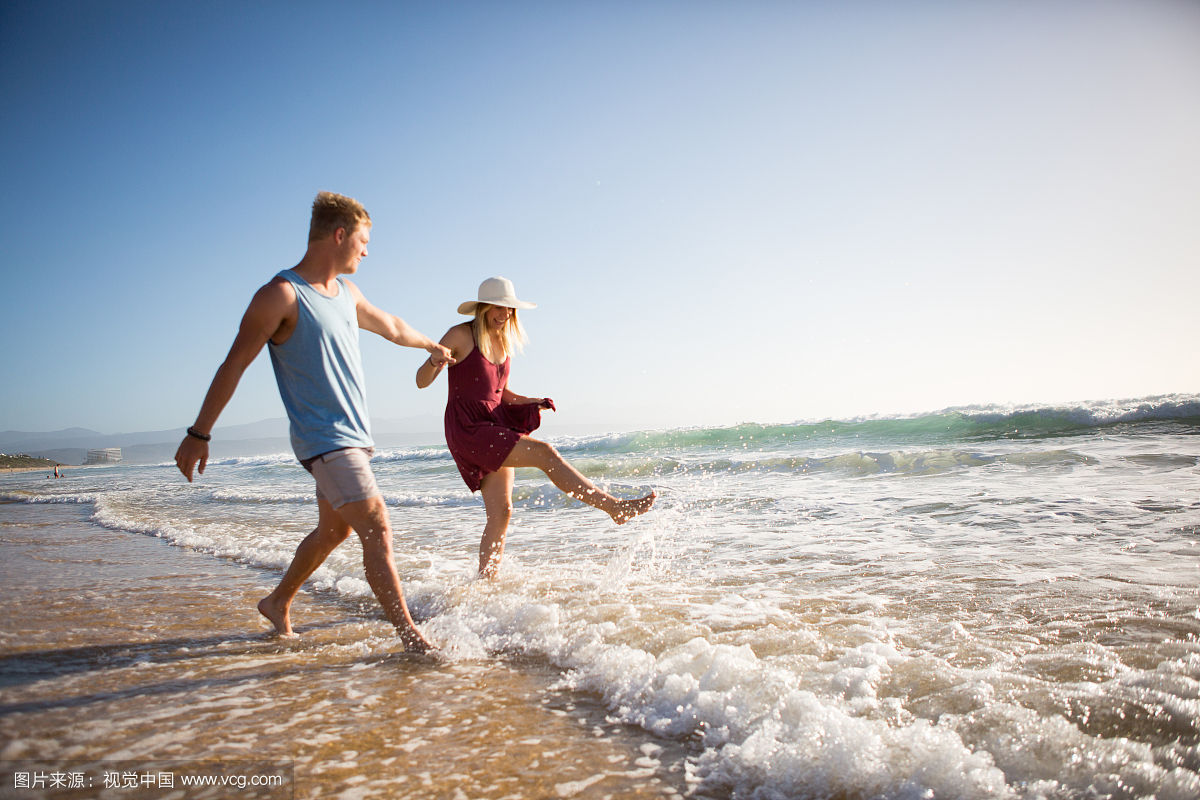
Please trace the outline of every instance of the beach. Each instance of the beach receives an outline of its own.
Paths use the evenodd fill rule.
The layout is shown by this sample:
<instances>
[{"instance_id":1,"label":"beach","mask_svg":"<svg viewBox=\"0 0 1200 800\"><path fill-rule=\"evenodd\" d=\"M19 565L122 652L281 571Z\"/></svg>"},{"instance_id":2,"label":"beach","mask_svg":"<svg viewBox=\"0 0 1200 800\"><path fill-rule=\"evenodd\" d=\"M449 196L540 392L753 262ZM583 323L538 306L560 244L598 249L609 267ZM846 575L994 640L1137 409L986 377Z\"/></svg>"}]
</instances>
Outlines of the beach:
<instances>
[{"instance_id":1,"label":"beach","mask_svg":"<svg viewBox=\"0 0 1200 800\"><path fill-rule=\"evenodd\" d=\"M274 584L271 573L174 548L158 539L96 527L78 506L34 507L0 504L0 555L4 563L3 632L0 678L0 760L10 769L83 769L99 777L108 769L158 772L162 765L233 763L246 775L281 767L294 778L295 797L331 797L358 786L369 797L372 786L387 785L385 796L442 797L672 797L683 787L682 775L670 772L668 748L643 732L607 721L602 706L551 687L557 676L537 664L496 661L455 663L403 654L382 618L371 605L304 593L297 602L300 637L284 640L269 634L254 605ZM87 795L70 789L37 795L16 793L7 774L2 797L129 797L128 789ZM262 797L292 796L263 788Z\"/></svg>"},{"instance_id":2,"label":"beach","mask_svg":"<svg viewBox=\"0 0 1200 800\"><path fill-rule=\"evenodd\" d=\"M58 482L19 475L0 476L0 754L3 797L133 797L131 790L21 792L11 774L62 765L100 776L110 764L131 770L205 770L286 776L290 787L260 787L256 796L498 798L1143 798L1195 800L1200 781L1200 398L1176 397L1060 408L967 409L922 416L645 432L556 439L559 451L616 494L659 491L656 510L622 527L559 493L537 474L519 473L505 565L495 583L473 577L483 506L462 487L444 447L381 450L373 463L396 527L396 562L418 624L441 649L437 656L404 655L364 583L357 544L344 544L305 587L292 614L299 638L276 639L255 610L314 521L311 479L286 453L217 461L196 484L186 484L170 464L99 467Z\"/></svg>"}]
</instances>

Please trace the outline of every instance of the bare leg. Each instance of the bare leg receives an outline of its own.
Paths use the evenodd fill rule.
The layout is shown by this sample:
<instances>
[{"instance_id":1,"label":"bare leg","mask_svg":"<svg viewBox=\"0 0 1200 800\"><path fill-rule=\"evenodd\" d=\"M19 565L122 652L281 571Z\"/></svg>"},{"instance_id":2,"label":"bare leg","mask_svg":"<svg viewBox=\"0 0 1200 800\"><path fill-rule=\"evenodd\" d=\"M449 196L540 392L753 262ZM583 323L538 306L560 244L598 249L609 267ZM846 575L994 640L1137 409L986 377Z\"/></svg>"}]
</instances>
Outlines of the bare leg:
<instances>
[{"instance_id":1,"label":"bare leg","mask_svg":"<svg viewBox=\"0 0 1200 800\"><path fill-rule=\"evenodd\" d=\"M631 500L621 500L597 488L571 465L549 444L523 435L503 463L502 467L534 467L542 470L561 491L607 513L619 525L649 510L658 495L653 492L643 497Z\"/></svg>"},{"instance_id":2,"label":"bare leg","mask_svg":"<svg viewBox=\"0 0 1200 800\"><path fill-rule=\"evenodd\" d=\"M406 649L412 652L424 652L435 648L416 627L407 608L392 553L392 532L388 512L381 496L377 495L366 500L342 505L336 512L359 534L362 545L366 578L389 620L394 626Z\"/></svg>"},{"instance_id":3,"label":"bare leg","mask_svg":"<svg viewBox=\"0 0 1200 800\"><path fill-rule=\"evenodd\" d=\"M502 466L498 471L485 475L482 481L481 493L485 506L487 519L479 548L479 577L491 579L496 578L504 550L506 532L511 518L512 510L512 501L511 496L514 477L514 469Z\"/></svg>"},{"instance_id":4,"label":"bare leg","mask_svg":"<svg viewBox=\"0 0 1200 800\"><path fill-rule=\"evenodd\" d=\"M273 624L280 635L292 635L293 631L290 622L290 607L295 597L304 583L338 545L350 535L351 527L324 499L318 499L319 518L317 527L301 542L291 563L277 588L258 603L258 610Z\"/></svg>"}]
</instances>

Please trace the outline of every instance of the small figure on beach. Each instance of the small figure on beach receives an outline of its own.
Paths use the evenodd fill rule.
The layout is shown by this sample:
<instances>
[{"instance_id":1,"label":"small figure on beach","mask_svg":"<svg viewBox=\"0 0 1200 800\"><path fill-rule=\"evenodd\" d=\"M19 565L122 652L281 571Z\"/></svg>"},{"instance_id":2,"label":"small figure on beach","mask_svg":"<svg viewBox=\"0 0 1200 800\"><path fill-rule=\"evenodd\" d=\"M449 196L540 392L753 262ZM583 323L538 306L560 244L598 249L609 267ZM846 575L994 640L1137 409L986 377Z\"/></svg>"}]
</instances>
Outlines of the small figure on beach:
<instances>
[{"instance_id":1,"label":"small figure on beach","mask_svg":"<svg viewBox=\"0 0 1200 800\"><path fill-rule=\"evenodd\" d=\"M422 652L432 648L410 616L394 561L390 517L369 463L373 452L359 346L360 327L399 345L428 351L428 362L439 368L453 361L449 350L367 301L358 287L344 276L356 273L361 260L366 257L372 222L364 207L352 198L321 191L313 204L307 252L295 267L281 271L252 297L232 346L214 378L193 426L189 428L176 454L176 464L190 483L197 464L202 475L207 464L211 431L246 370L266 345L288 417L293 453L315 478L318 509L318 526L302 541L278 587L259 602L258 608L281 635L291 635L290 606L303 583L354 530L361 540L367 581L408 651Z\"/></svg>"},{"instance_id":2,"label":"small figure on beach","mask_svg":"<svg viewBox=\"0 0 1200 800\"><path fill-rule=\"evenodd\" d=\"M479 576L489 579L497 576L512 511L512 495L515 467L532 467L542 470L561 491L607 513L619 525L649 510L657 497L655 492L636 499L620 499L596 487L550 445L528 435L540 426L542 409L557 410L549 398L520 396L508 388L511 355L522 348L526 338L518 319L518 309L533 309L537 305L518 299L512 282L502 277L490 277L480 285L476 300L461 303L457 311L474 319L451 327L440 341L452 357L441 361L429 357L416 372L417 387L429 387L448 363L448 400L444 419L446 442L464 481L472 492L480 491L485 506L486 522L479 549Z\"/></svg>"}]
</instances>

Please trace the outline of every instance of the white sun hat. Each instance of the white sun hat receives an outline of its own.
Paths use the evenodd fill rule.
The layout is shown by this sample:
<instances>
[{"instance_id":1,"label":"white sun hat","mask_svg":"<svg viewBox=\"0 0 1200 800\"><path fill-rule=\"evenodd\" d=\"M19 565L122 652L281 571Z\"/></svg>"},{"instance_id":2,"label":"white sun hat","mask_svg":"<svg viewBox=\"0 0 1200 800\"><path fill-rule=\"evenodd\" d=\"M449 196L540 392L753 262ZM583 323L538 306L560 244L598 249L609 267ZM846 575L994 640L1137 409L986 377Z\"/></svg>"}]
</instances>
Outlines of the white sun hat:
<instances>
[{"instance_id":1,"label":"white sun hat","mask_svg":"<svg viewBox=\"0 0 1200 800\"><path fill-rule=\"evenodd\" d=\"M529 309L536 308L536 304L520 300L516 296L514 287L512 282L506 278L498 276L486 279L479 286L477 300L464 302L458 306L458 313L466 315L474 314L477 306L481 303L518 309Z\"/></svg>"}]
</instances>

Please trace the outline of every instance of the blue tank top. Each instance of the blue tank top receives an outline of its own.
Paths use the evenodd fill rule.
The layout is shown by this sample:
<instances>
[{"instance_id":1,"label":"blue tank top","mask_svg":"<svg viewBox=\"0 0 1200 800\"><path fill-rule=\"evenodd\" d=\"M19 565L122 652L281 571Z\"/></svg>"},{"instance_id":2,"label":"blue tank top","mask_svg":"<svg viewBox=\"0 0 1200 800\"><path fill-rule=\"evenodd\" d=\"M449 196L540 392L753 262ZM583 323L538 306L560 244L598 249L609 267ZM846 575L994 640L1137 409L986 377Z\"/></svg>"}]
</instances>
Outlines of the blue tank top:
<instances>
[{"instance_id":1,"label":"blue tank top","mask_svg":"<svg viewBox=\"0 0 1200 800\"><path fill-rule=\"evenodd\" d=\"M298 318L295 330L283 344L269 343L269 351L281 397L289 418L292 447L298 459L305 460L335 450L350 447L372 447L359 344L359 331L355 301L344 281L338 277L338 294L333 297L324 296L291 269L277 273L293 285L297 298Z\"/></svg>"}]
</instances>

